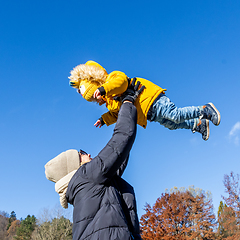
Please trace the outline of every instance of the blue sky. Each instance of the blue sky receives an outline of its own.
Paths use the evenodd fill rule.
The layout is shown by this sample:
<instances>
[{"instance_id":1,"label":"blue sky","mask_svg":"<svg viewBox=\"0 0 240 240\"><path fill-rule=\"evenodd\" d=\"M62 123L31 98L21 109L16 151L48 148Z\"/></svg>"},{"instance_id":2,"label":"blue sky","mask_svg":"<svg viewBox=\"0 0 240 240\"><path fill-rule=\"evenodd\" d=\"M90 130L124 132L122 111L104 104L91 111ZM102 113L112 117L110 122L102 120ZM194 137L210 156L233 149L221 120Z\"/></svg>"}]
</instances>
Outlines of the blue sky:
<instances>
[{"instance_id":1,"label":"blue sky","mask_svg":"<svg viewBox=\"0 0 240 240\"><path fill-rule=\"evenodd\" d=\"M168 1L72 1L1 1L0 16L0 29L1 33L0 44L0 109L1 113L0 124L0 178L1 186L0 211L15 212L18 218L25 218L28 214L38 216L43 208L54 208L60 199L54 189L54 184L45 178L44 165L51 159L65 150L82 148L94 157L105 145L112 135L114 126L97 128L92 125L108 109L87 102L69 86L68 77L73 67L89 60L96 60L109 72L116 70L124 71L129 77L143 77L166 89L166 94L179 107L204 104L212 101L221 112L222 120L218 128L210 123L210 137L207 142L203 141L200 134L185 130L170 131L157 123L148 123L147 130L139 126L136 140L131 153L129 164L123 176L135 189L138 207L139 217L144 213L143 209L146 202L152 205L165 189L194 186L212 192L214 206L216 211L224 193L223 176L231 172L240 173L240 114L239 109L240 67L240 2L231 0L187 1L172 0Z\"/></svg>"}]
</instances>

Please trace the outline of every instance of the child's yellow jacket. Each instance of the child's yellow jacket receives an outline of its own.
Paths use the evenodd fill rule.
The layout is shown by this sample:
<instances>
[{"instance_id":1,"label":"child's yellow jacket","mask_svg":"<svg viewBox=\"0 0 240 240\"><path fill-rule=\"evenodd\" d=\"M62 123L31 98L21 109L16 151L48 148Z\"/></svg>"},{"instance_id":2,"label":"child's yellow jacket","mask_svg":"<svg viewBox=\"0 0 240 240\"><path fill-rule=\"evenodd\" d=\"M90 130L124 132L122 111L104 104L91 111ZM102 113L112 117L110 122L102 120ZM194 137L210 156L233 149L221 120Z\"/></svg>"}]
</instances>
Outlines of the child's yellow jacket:
<instances>
[{"instance_id":1,"label":"child's yellow jacket","mask_svg":"<svg viewBox=\"0 0 240 240\"><path fill-rule=\"evenodd\" d=\"M112 71L107 77L106 82L102 85L106 93L104 97L106 101L106 106L108 109L110 111L102 115L102 119L106 124L108 126L116 122L117 120L118 113L120 109L121 103L112 99L115 96L120 95L127 90L128 84L128 79L124 72L116 71ZM141 78L137 78L137 81L141 81L139 82L146 87L136 100L135 105L137 109L138 116L137 123L146 129L147 123L147 114L152 104L159 94L167 90L162 88L145 79Z\"/></svg>"}]
</instances>

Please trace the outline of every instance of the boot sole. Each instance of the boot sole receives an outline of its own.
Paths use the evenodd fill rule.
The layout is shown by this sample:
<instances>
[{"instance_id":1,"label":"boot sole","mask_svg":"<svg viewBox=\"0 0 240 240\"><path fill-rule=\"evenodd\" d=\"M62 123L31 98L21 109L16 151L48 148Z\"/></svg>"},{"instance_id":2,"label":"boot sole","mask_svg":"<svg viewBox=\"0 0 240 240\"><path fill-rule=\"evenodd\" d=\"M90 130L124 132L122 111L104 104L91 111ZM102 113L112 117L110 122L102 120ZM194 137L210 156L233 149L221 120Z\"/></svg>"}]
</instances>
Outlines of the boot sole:
<instances>
[{"instance_id":1,"label":"boot sole","mask_svg":"<svg viewBox=\"0 0 240 240\"><path fill-rule=\"evenodd\" d=\"M209 124L209 120L206 120L207 131L207 135L205 139L203 140L207 141L209 139L210 131Z\"/></svg>"},{"instance_id":2,"label":"boot sole","mask_svg":"<svg viewBox=\"0 0 240 240\"><path fill-rule=\"evenodd\" d=\"M218 116L218 122L215 124L213 125L218 126L219 125L221 120L221 116L220 113L214 105L213 103L208 103L216 112Z\"/></svg>"}]
</instances>

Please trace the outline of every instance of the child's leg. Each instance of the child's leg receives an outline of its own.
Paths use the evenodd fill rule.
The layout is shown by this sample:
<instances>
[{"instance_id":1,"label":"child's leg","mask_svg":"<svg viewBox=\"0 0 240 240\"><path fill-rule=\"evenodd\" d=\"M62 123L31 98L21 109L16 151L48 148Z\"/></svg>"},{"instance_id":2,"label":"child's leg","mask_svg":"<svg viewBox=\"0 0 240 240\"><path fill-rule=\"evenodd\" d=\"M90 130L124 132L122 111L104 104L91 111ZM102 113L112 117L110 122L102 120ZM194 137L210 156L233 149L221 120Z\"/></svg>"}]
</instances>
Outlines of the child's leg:
<instances>
[{"instance_id":1,"label":"child's leg","mask_svg":"<svg viewBox=\"0 0 240 240\"><path fill-rule=\"evenodd\" d=\"M183 121L185 122L180 123L176 123L170 120L163 118L159 118L157 122L158 122L165 127L171 130L182 129L187 129L194 130L194 129L197 125L198 124L197 120L199 119L192 119Z\"/></svg>"},{"instance_id":2,"label":"child's leg","mask_svg":"<svg viewBox=\"0 0 240 240\"><path fill-rule=\"evenodd\" d=\"M191 107L177 108L174 103L170 102L172 101L164 95L158 99L156 103L152 107L151 112L151 116L149 120L152 121L158 122L162 125L171 130L182 129L190 129L194 132L198 132L202 134L203 140L208 140L209 136L209 121L204 119L201 120L200 118L203 117L203 107Z\"/></svg>"},{"instance_id":3,"label":"child's leg","mask_svg":"<svg viewBox=\"0 0 240 240\"><path fill-rule=\"evenodd\" d=\"M184 122L177 124L169 120L161 118L158 122L165 127L171 130L182 129L191 129L193 133L196 132L200 132L198 133L202 134L202 139L206 141L207 140L208 140L210 132L209 127L209 120L202 119L202 120L198 118L194 119L186 120Z\"/></svg>"},{"instance_id":4,"label":"child's leg","mask_svg":"<svg viewBox=\"0 0 240 240\"><path fill-rule=\"evenodd\" d=\"M163 95L154 103L151 110L152 110L152 115L150 121L155 121L160 123L161 119L165 119L175 123L176 124L184 123L187 120L198 118L201 115L202 107L194 107L196 106L189 107L177 108L173 102L167 97ZM186 124L189 125L189 123ZM188 128L191 129L193 128Z\"/></svg>"}]
</instances>

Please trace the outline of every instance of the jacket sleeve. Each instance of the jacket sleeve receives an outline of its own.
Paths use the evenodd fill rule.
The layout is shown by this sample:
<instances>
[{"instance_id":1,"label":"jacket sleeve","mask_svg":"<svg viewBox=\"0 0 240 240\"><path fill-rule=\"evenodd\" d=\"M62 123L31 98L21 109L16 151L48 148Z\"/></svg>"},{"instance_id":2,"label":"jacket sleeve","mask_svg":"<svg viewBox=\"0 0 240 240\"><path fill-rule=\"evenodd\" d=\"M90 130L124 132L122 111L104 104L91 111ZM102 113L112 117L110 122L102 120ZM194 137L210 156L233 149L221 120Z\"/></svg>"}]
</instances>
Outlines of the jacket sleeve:
<instances>
[{"instance_id":1,"label":"jacket sleeve","mask_svg":"<svg viewBox=\"0 0 240 240\"><path fill-rule=\"evenodd\" d=\"M115 123L117 120L118 116L118 112L115 112L109 111L105 113L101 116L105 124L108 126Z\"/></svg>"},{"instance_id":2,"label":"jacket sleeve","mask_svg":"<svg viewBox=\"0 0 240 240\"><path fill-rule=\"evenodd\" d=\"M129 154L123 162L119 169L118 168L116 175L117 173L117 176L121 177L125 170L128 163L129 156Z\"/></svg>"},{"instance_id":3,"label":"jacket sleeve","mask_svg":"<svg viewBox=\"0 0 240 240\"><path fill-rule=\"evenodd\" d=\"M125 73L118 71L114 71L110 73L107 78L106 81L102 86L103 87L105 91L105 95L108 97L111 96L120 95L127 90L128 84L128 79Z\"/></svg>"},{"instance_id":4,"label":"jacket sleeve","mask_svg":"<svg viewBox=\"0 0 240 240\"><path fill-rule=\"evenodd\" d=\"M119 173L118 171L122 165L127 159L133 144L136 136L136 132L137 112L136 107L132 104L127 102L122 105L118 115L118 119L111 139L95 158L93 158L91 162L84 164L81 168L82 176L90 181L100 184L104 183L111 179L115 174Z\"/></svg>"},{"instance_id":5,"label":"jacket sleeve","mask_svg":"<svg viewBox=\"0 0 240 240\"><path fill-rule=\"evenodd\" d=\"M106 107L107 107L109 111L104 114L101 116L103 120L106 124L108 126L115 123L116 122L118 117L118 113L120 109L121 105L121 102L115 100L111 98L107 98L106 101Z\"/></svg>"}]
</instances>

